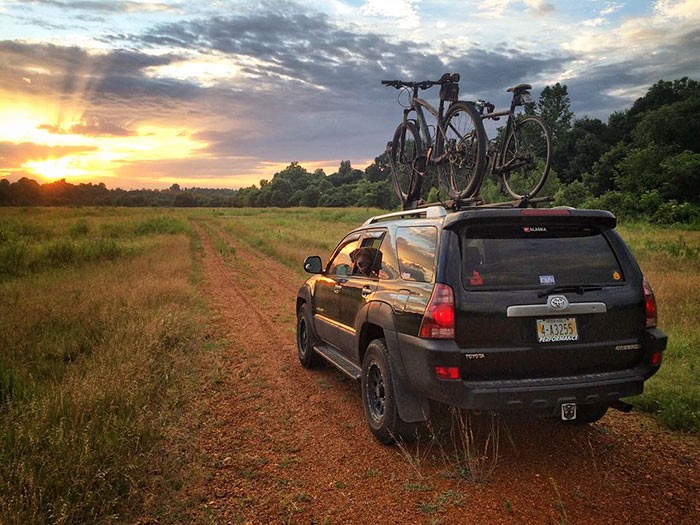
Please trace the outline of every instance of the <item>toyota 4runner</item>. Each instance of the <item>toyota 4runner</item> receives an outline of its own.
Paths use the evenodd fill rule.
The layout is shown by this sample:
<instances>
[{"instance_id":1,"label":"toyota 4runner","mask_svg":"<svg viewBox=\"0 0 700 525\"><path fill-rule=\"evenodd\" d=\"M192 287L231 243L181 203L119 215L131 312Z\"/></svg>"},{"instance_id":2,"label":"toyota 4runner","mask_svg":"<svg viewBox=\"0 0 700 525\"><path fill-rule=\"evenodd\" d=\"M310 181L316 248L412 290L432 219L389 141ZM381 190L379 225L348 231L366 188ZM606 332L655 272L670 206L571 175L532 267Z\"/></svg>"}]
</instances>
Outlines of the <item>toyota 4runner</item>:
<instances>
[{"instance_id":1,"label":"toyota 4runner","mask_svg":"<svg viewBox=\"0 0 700 525\"><path fill-rule=\"evenodd\" d=\"M627 246L615 230L616 220L610 212L564 208L474 208L452 212L438 206L372 217L343 238L324 267L319 256L307 257L303 268L313 274L299 290L297 298L297 344L300 363L309 369L324 359L360 383L367 424L378 440L388 444L399 438L409 439L417 423L429 418L431 401L470 410L527 412L586 424L601 419L609 407L625 410L631 407L620 399L642 393L644 381L658 371L668 337L656 327L656 304L653 293Z\"/></svg>"}]
</instances>

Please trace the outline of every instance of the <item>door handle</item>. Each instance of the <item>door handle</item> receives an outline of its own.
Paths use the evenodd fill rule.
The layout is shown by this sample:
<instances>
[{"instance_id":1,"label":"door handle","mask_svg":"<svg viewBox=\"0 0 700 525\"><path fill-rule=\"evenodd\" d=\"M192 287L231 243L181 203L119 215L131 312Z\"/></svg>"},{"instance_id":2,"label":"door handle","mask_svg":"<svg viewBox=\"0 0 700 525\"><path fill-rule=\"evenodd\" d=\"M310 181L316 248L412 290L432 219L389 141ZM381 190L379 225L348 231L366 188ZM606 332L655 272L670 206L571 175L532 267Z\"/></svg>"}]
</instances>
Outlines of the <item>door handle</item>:
<instances>
[{"instance_id":1,"label":"door handle","mask_svg":"<svg viewBox=\"0 0 700 525\"><path fill-rule=\"evenodd\" d=\"M365 298L369 296L372 292L372 290L370 286L364 286L361 291L361 294L363 298Z\"/></svg>"},{"instance_id":2,"label":"door handle","mask_svg":"<svg viewBox=\"0 0 700 525\"><path fill-rule=\"evenodd\" d=\"M343 287L341 284L336 284L333 290L335 294L337 294L341 292Z\"/></svg>"}]
</instances>

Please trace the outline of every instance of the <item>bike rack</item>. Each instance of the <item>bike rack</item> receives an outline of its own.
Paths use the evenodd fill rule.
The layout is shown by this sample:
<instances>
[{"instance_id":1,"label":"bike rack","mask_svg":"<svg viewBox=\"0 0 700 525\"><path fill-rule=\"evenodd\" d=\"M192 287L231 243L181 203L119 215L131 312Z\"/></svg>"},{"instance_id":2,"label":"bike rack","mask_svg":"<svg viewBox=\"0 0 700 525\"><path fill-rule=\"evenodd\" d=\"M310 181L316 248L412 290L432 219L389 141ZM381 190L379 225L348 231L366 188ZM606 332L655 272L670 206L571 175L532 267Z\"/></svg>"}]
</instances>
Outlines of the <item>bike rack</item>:
<instances>
[{"instance_id":1,"label":"bike rack","mask_svg":"<svg viewBox=\"0 0 700 525\"><path fill-rule=\"evenodd\" d=\"M479 196L457 201L453 200L431 203L421 204L412 209L419 209L437 206L441 206L450 211L459 211L472 208L536 208L540 203L551 202L555 199L552 196L531 198L525 197L524 198L510 201L490 203L487 203Z\"/></svg>"}]
</instances>

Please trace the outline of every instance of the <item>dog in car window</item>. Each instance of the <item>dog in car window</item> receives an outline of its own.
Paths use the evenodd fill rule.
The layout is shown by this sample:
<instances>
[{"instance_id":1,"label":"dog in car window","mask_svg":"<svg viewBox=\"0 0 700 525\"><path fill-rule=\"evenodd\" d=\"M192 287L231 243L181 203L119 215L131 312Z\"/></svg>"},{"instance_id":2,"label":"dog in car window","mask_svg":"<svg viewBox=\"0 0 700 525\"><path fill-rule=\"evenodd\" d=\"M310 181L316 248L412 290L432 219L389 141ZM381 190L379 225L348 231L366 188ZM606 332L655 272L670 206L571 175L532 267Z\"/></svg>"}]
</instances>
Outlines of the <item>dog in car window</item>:
<instances>
[{"instance_id":1,"label":"dog in car window","mask_svg":"<svg viewBox=\"0 0 700 525\"><path fill-rule=\"evenodd\" d=\"M382 255L380 250L372 247L362 247L351 251L350 256L351 260L354 264L353 275L360 275L368 277L378 277L382 264Z\"/></svg>"}]
</instances>

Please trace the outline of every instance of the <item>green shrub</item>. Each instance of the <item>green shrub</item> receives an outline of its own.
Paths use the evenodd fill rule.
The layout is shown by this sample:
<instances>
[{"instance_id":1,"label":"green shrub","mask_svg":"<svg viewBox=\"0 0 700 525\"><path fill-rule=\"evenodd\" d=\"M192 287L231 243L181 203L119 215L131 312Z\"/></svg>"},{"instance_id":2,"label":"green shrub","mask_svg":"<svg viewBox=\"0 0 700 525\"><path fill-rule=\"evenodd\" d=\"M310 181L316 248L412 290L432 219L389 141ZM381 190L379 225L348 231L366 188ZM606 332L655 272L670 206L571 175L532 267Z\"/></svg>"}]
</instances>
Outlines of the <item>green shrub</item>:
<instances>
[{"instance_id":1,"label":"green shrub","mask_svg":"<svg viewBox=\"0 0 700 525\"><path fill-rule=\"evenodd\" d=\"M700 223L700 208L687 202L683 203L679 203L674 200L666 202L662 202L651 216L652 223L663 224L667 225L679 223L686 224Z\"/></svg>"},{"instance_id":2,"label":"green shrub","mask_svg":"<svg viewBox=\"0 0 700 525\"><path fill-rule=\"evenodd\" d=\"M90 231L90 227L87 221L81 218L70 228L69 232L71 237L79 237L87 235Z\"/></svg>"},{"instance_id":3,"label":"green shrub","mask_svg":"<svg viewBox=\"0 0 700 525\"><path fill-rule=\"evenodd\" d=\"M161 234L172 234L187 233L189 230L189 226L185 220L179 217L161 215L156 216L137 223L134 228L134 232L138 235Z\"/></svg>"}]
</instances>

